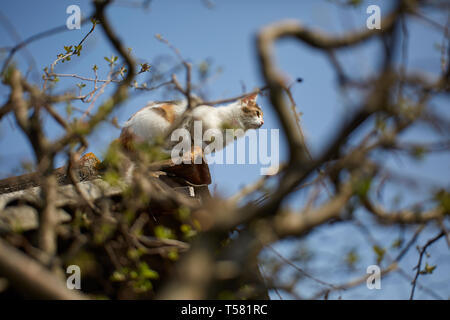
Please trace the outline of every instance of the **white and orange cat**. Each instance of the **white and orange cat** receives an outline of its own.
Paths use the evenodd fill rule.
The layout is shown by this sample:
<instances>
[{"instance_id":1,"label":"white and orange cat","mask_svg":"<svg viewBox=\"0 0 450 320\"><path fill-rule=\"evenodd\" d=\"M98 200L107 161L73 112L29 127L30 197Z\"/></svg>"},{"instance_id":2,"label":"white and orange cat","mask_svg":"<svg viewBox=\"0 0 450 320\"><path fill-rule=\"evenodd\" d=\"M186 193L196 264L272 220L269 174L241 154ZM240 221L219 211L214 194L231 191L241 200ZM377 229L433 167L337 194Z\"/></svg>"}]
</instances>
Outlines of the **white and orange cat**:
<instances>
[{"instance_id":1,"label":"white and orange cat","mask_svg":"<svg viewBox=\"0 0 450 320\"><path fill-rule=\"evenodd\" d=\"M127 149L135 142L145 142L150 144L156 141L157 137L165 137L168 135L173 123L180 120L187 108L187 100L182 101L168 102L153 102L136 112L124 125L119 139L122 145ZM222 131L225 138L225 128L242 129L240 132L244 132L250 129L256 129L262 126L264 122L263 117L263 112L256 102L257 98L257 94L253 94L246 97L226 105L215 107L204 105L199 105L192 110L192 120L197 121L201 121L203 132L210 129ZM185 122L181 126L191 126L193 121ZM193 128L185 128L190 131Z\"/></svg>"}]
</instances>

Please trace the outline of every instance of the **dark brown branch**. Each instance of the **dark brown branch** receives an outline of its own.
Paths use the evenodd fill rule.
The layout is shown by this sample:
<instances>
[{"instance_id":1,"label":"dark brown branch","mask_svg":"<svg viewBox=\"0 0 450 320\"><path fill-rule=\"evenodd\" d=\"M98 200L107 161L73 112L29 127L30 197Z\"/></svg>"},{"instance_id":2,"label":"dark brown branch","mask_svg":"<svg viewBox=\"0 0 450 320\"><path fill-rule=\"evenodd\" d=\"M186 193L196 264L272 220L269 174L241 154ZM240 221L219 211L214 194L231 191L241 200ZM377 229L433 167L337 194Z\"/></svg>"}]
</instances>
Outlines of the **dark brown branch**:
<instances>
[{"instance_id":1,"label":"dark brown branch","mask_svg":"<svg viewBox=\"0 0 450 320\"><path fill-rule=\"evenodd\" d=\"M424 246L420 248L418 262L415 268L417 269L416 274L414 278L412 283L412 287L410 296L410 300L413 300L417 281L421 271L421 265L423 257L428 247L430 246L445 235L445 234L446 233L442 232L438 234L438 235L431 239L427 241L427 242Z\"/></svg>"}]
</instances>

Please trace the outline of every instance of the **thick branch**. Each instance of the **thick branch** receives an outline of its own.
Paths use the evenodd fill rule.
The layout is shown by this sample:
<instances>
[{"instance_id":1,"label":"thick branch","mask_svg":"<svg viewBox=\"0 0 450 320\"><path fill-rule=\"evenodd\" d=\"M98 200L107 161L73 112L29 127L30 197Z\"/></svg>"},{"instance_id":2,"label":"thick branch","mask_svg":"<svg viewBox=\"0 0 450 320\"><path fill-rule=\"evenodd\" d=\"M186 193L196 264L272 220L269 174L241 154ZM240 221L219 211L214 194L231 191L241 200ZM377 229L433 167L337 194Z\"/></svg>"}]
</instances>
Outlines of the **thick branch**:
<instances>
[{"instance_id":1,"label":"thick branch","mask_svg":"<svg viewBox=\"0 0 450 320\"><path fill-rule=\"evenodd\" d=\"M87 299L84 295L80 294L75 291L68 290L66 286L51 273L35 261L31 259L4 241L0 239L0 273L4 276L18 289L28 296L41 299L53 299L76 300Z\"/></svg>"}]
</instances>

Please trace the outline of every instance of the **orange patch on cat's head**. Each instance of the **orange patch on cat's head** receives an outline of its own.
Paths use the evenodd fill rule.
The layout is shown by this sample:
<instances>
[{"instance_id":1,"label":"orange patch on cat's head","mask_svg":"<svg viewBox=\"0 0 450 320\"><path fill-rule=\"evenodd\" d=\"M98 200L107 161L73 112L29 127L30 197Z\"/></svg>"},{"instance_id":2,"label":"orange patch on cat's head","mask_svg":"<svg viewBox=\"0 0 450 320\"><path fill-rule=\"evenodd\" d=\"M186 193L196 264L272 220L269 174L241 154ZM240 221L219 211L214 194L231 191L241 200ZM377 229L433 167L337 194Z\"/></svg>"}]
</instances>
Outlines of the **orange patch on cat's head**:
<instances>
[{"instance_id":1,"label":"orange patch on cat's head","mask_svg":"<svg viewBox=\"0 0 450 320\"><path fill-rule=\"evenodd\" d=\"M263 111L256 102L257 97L257 93L249 95L241 100L241 104L242 108L241 109L243 113L243 122L246 128L250 128L255 129L260 127L264 124L263 115Z\"/></svg>"},{"instance_id":2,"label":"orange patch on cat's head","mask_svg":"<svg viewBox=\"0 0 450 320\"><path fill-rule=\"evenodd\" d=\"M258 105L254 104L256 105L245 107L242 108L242 109L244 113L250 116L262 117L263 116L263 112L261 108Z\"/></svg>"},{"instance_id":3,"label":"orange patch on cat's head","mask_svg":"<svg viewBox=\"0 0 450 320\"><path fill-rule=\"evenodd\" d=\"M254 106L256 105L256 101L258 96L258 93L254 93L241 99L241 104L244 106L250 106L248 107Z\"/></svg>"},{"instance_id":4,"label":"orange patch on cat's head","mask_svg":"<svg viewBox=\"0 0 450 320\"><path fill-rule=\"evenodd\" d=\"M257 105L256 100L258 95L259 94L255 93L241 99L241 103L242 109L245 113L251 115L262 116L262 111L258 104Z\"/></svg>"}]
</instances>

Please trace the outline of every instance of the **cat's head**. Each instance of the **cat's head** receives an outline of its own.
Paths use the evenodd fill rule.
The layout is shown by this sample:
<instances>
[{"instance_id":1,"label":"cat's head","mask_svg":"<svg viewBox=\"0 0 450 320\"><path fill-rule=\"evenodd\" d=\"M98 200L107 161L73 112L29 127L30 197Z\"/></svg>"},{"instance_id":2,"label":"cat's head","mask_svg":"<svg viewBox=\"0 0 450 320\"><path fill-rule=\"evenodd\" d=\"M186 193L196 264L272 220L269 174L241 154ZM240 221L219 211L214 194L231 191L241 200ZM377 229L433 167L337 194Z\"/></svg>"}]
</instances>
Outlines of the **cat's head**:
<instances>
[{"instance_id":1,"label":"cat's head","mask_svg":"<svg viewBox=\"0 0 450 320\"><path fill-rule=\"evenodd\" d=\"M243 98L240 101L242 113L242 121L246 129L256 129L260 127L264 124L263 116L263 112L256 102L258 94L256 93Z\"/></svg>"}]
</instances>

